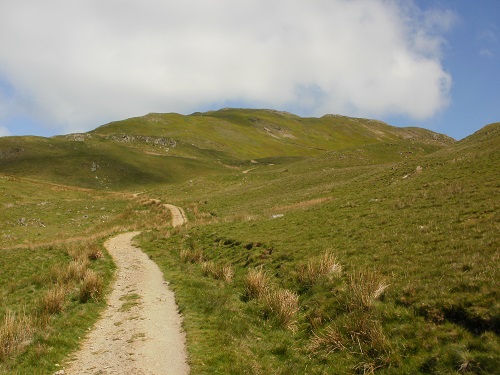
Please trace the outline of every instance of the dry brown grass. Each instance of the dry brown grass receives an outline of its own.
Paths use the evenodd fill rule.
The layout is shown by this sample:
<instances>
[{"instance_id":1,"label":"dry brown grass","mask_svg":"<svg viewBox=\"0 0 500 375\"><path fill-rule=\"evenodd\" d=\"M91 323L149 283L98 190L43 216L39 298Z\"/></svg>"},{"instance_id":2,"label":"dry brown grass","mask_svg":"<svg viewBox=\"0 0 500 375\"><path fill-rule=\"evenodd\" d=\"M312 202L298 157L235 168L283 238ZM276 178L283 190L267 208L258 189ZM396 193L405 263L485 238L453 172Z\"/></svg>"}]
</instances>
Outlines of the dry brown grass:
<instances>
[{"instance_id":1,"label":"dry brown grass","mask_svg":"<svg viewBox=\"0 0 500 375\"><path fill-rule=\"evenodd\" d=\"M84 303L91 299L98 300L101 298L103 291L103 279L95 271L88 269L86 271L81 284L79 294L79 298L80 302Z\"/></svg>"},{"instance_id":2,"label":"dry brown grass","mask_svg":"<svg viewBox=\"0 0 500 375\"><path fill-rule=\"evenodd\" d=\"M263 304L264 313L266 317L275 321L281 326L287 329L294 331L297 329L297 322L296 315L299 310L299 296L295 293L287 289L276 289L268 288L264 295L262 296L261 300Z\"/></svg>"},{"instance_id":3,"label":"dry brown grass","mask_svg":"<svg viewBox=\"0 0 500 375\"><path fill-rule=\"evenodd\" d=\"M233 268L229 265L218 264L211 261L207 261L202 263L202 270L204 275L226 282L231 282L234 276Z\"/></svg>"},{"instance_id":4,"label":"dry brown grass","mask_svg":"<svg viewBox=\"0 0 500 375\"><path fill-rule=\"evenodd\" d=\"M307 264L299 268L297 273L299 282L305 285L312 285L319 281L323 277L340 277L342 272L342 266L336 261L336 257L330 251L326 251L321 257L309 260Z\"/></svg>"},{"instance_id":5,"label":"dry brown grass","mask_svg":"<svg viewBox=\"0 0 500 375\"><path fill-rule=\"evenodd\" d=\"M320 334L314 333L309 345L308 349L313 353L319 351L317 350L325 349L328 354L338 350L346 350L345 339L341 332L340 333L336 326L329 326Z\"/></svg>"},{"instance_id":6,"label":"dry brown grass","mask_svg":"<svg viewBox=\"0 0 500 375\"><path fill-rule=\"evenodd\" d=\"M364 270L362 271L356 271L349 275L348 286L347 303L349 310L364 310L372 308L376 300L380 298L389 285L383 277L371 271Z\"/></svg>"},{"instance_id":7,"label":"dry brown grass","mask_svg":"<svg viewBox=\"0 0 500 375\"><path fill-rule=\"evenodd\" d=\"M82 280L85 275L88 265L89 261L85 258L81 258L76 260L71 261L63 271L59 271L57 268L52 271L56 276L58 281L68 284L74 282L78 282Z\"/></svg>"},{"instance_id":8,"label":"dry brown grass","mask_svg":"<svg viewBox=\"0 0 500 375\"><path fill-rule=\"evenodd\" d=\"M204 259L203 253L201 249L197 249L193 250L189 249L182 249L180 252L180 256L181 260L185 263L201 263L205 260Z\"/></svg>"},{"instance_id":9,"label":"dry brown grass","mask_svg":"<svg viewBox=\"0 0 500 375\"><path fill-rule=\"evenodd\" d=\"M270 286L270 281L268 276L261 266L260 268L254 269L250 269L247 274L245 278L245 297L248 299L259 299L269 290Z\"/></svg>"},{"instance_id":10,"label":"dry brown grass","mask_svg":"<svg viewBox=\"0 0 500 375\"><path fill-rule=\"evenodd\" d=\"M378 320L371 319L370 315L366 313L355 313L348 316L344 319L337 322L333 323L320 333L314 333L310 341L308 348L311 353L315 353L320 350L324 350L329 354L336 351L344 351L361 358L361 361L354 367L355 373L371 374L377 369L397 364L399 360L392 347L388 338L384 333L382 325Z\"/></svg>"},{"instance_id":11,"label":"dry brown grass","mask_svg":"<svg viewBox=\"0 0 500 375\"><path fill-rule=\"evenodd\" d=\"M76 244L74 243L68 247L67 253L75 260L77 261L85 259L93 261L97 260L103 257L103 253L101 247L98 243L91 241L80 243Z\"/></svg>"},{"instance_id":12,"label":"dry brown grass","mask_svg":"<svg viewBox=\"0 0 500 375\"><path fill-rule=\"evenodd\" d=\"M4 360L11 355L22 350L26 346L30 343L34 330L31 318L22 313L17 315L8 310L0 327L0 360Z\"/></svg>"},{"instance_id":13,"label":"dry brown grass","mask_svg":"<svg viewBox=\"0 0 500 375\"><path fill-rule=\"evenodd\" d=\"M52 289L48 290L42 298L40 303L41 305L41 309L44 313L51 314L57 314L63 311L66 300L66 296L67 292L66 286L59 284L53 287Z\"/></svg>"},{"instance_id":14,"label":"dry brown grass","mask_svg":"<svg viewBox=\"0 0 500 375\"><path fill-rule=\"evenodd\" d=\"M94 261L99 259L103 257L103 253L99 245L97 244L91 244L86 250L86 255L89 260Z\"/></svg>"}]
</instances>

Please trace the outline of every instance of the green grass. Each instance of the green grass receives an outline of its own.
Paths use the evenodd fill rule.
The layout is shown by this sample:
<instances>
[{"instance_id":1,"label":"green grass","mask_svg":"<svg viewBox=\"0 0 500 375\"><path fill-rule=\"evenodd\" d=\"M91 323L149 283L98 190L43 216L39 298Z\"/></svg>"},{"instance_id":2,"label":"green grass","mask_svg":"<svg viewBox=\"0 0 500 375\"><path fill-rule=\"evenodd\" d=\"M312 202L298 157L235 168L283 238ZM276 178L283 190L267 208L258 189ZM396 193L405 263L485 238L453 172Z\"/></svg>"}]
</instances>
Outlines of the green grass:
<instances>
[{"instance_id":1,"label":"green grass","mask_svg":"<svg viewBox=\"0 0 500 375\"><path fill-rule=\"evenodd\" d=\"M187 228L172 232L170 238L146 233L141 245L161 266L174 288L185 319L193 373L242 372L243 365L251 373L285 373L292 367L299 373L375 371L383 373L494 373L500 364L499 318L498 251L498 139L483 142L464 141L434 154L367 166L336 165L337 153L282 166L266 166L243 175L236 172L217 182L203 179L206 185L184 186L197 201L171 196L187 209L192 222ZM300 308L296 333L274 324L258 301L245 301L245 274L254 267L262 267L273 276L274 284L300 294ZM345 270L342 278L304 287L298 274L312 257L319 256L326 250L331 251ZM208 261L232 265L236 276L231 284L222 284L204 276L200 264L178 262L182 249L201 252ZM380 300L376 300L368 307L351 303L353 282L368 272L377 275L387 286Z\"/></svg>"},{"instance_id":2,"label":"green grass","mask_svg":"<svg viewBox=\"0 0 500 375\"><path fill-rule=\"evenodd\" d=\"M498 261L499 257L499 124L492 124L459 143L420 128L398 129L372 120L331 117L311 120L272 111L230 109L188 116L153 114L106 125L87 134L82 142L68 137L44 138L1 138L0 147L0 208L1 264L0 271L0 318L7 316L7 310L32 315L41 299L55 287L52 269L66 268L71 261L70 240L91 236L96 243L119 231L152 229L140 235L141 246L160 266L174 291L184 319L192 373L314 374L333 373L466 373L493 374L500 366ZM51 316L45 336L34 335L30 345L0 363L0 372L33 372L36 357L40 357L43 371L50 372L78 342L78 335L92 323L102 306L99 301L80 302L76 292ZM190 223L182 228L168 228L168 213L149 197L184 207ZM258 269L266 275L262 294L248 293L248 276ZM112 267L107 255L88 262L108 283ZM137 303L132 293L122 302L127 309ZM138 197L114 191L143 192ZM337 265L336 272L328 272L332 263ZM134 136L123 143L123 134Z\"/></svg>"},{"instance_id":3,"label":"green grass","mask_svg":"<svg viewBox=\"0 0 500 375\"><path fill-rule=\"evenodd\" d=\"M123 302L121 307L120 307L119 311L128 311L135 306L138 306L140 303L140 297L138 294L134 293L130 293L126 295L120 298L121 299L119 300Z\"/></svg>"},{"instance_id":4,"label":"green grass","mask_svg":"<svg viewBox=\"0 0 500 375\"><path fill-rule=\"evenodd\" d=\"M57 370L55 364L63 364L70 352L75 350L86 332L97 319L105 306L104 297L113 275L114 265L103 246L104 239L117 232L131 230L144 226L165 225L169 218L159 207L146 205L146 201L126 195L75 188L10 176L0 176L0 235L2 239L0 253L0 374L52 373Z\"/></svg>"},{"instance_id":5,"label":"green grass","mask_svg":"<svg viewBox=\"0 0 500 375\"><path fill-rule=\"evenodd\" d=\"M77 275L64 280L61 278L71 261L67 248L63 246L40 246L40 247L16 249L4 249L0 258L1 275L0 280L0 317L4 318L8 314L14 314L18 319L22 316L29 317L29 324L22 331L28 330L27 339L19 349L12 352L0 362L0 373L47 373L56 371L55 365L62 362L70 351L74 350L90 325L95 322L105 305L102 298L91 298L83 302L78 297L84 281ZM90 269L102 276L107 286L113 274L113 265L109 256L105 256L89 262L86 268ZM62 305L55 309L47 309L47 302L44 296L53 289L62 291ZM77 249L85 250L82 243Z\"/></svg>"}]
</instances>

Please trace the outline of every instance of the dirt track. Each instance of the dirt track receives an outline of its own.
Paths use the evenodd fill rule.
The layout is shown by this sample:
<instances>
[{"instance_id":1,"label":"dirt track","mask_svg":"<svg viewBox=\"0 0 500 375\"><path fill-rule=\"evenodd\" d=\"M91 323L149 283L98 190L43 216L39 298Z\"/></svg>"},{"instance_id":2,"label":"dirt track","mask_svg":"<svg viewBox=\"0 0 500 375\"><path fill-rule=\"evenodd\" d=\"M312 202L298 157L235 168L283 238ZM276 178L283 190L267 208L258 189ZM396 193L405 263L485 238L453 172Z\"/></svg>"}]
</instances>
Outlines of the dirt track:
<instances>
[{"instance_id":1,"label":"dirt track","mask_svg":"<svg viewBox=\"0 0 500 375\"><path fill-rule=\"evenodd\" d=\"M180 375L190 373L186 360L185 337L181 329L181 318L177 310L173 293L168 287L158 266L144 253L138 248L132 245L132 239L140 232L129 232L117 236L107 241L105 245L118 267L116 280L108 300L108 307L100 320L84 341L82 348L64 370L64 374L165 374ZM165 205L172 213L174 226L182 225L186 220L183 211L175 206Z\"/></svg>"}]
</instances>

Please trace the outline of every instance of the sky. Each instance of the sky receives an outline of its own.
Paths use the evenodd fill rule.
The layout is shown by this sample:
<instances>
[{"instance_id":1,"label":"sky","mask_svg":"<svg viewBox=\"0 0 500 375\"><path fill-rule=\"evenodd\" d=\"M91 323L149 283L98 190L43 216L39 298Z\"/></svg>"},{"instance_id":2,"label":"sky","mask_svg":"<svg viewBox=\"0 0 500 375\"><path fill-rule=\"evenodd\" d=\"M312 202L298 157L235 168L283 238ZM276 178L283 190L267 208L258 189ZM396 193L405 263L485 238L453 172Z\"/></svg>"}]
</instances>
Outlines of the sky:
<instances>
[{"instance_id":1,"label":"sky","mask_svg":"<svg viewBox=\"0 0 500 375\"><path fill-rule=\"evenodd\" d=\"M303 116L319 117L329 113L382 120L396 126L420 126L461 140L489 123L500 121L500 0L144 0L0 0L0 136L23 135L47 136L88 131L106 123L154 112L187 114L228 107L277 109Z\"/></svg>"}]
</instances>

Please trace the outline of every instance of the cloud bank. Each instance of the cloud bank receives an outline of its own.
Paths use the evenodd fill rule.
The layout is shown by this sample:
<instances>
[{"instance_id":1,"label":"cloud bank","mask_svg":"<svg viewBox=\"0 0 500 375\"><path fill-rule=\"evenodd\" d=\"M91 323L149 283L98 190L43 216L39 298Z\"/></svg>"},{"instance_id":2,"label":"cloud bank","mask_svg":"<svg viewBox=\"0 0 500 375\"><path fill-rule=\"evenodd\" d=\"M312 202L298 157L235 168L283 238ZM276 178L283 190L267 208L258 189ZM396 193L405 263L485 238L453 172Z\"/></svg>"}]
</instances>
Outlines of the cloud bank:
<instances>
[{"instance_id":1,"label":"cloud bank","mask_svg":"<svg viewBox=\"0 0 500 375\"><path fill-rule=\"evenodd\" d=\"M443 34L453 23L453 14L438 10L422 11L409 0L238 0L142 0L99 0L47 1L26 0L2 4L0 14L0 101L0 121L19 116L30 117L68 132L91 129L104 122L152 112L173 112L186 113L231 105L282 109L304 115L320 115L334 113L380 118L389 115L401 115L416 119L430 118L447 105L451 78L442 65Z\"/></svg>"}]
</instances>

